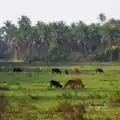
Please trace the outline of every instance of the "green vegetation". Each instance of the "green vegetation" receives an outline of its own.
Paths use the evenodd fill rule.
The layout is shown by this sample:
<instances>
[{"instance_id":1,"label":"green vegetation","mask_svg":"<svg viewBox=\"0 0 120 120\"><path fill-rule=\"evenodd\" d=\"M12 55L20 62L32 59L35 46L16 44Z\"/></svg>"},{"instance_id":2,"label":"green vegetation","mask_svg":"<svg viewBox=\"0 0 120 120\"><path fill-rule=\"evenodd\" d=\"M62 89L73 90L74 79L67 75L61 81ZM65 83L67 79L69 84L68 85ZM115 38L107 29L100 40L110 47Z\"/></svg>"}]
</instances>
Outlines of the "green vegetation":
<instances>
[{"instance_id":1,"label":"green vegetation","mask_svg":"<svg viewBox=\"0 0 120 120\"><path fill-rule=\"evenodd\" d=\"M72 63L70 62L88 61L92 60L93 61L113 61L120 60L120 20L119 20L112 18L108 20L104 14L100 13L99 16L100 23L92 23L88 25L83 22L84 21L79 21L78 23L74 23L74 22L69 26L63 21L54 22L50 23L45 23L41 21L38 21L35 26L31 26L31 19L26 16L21 16L18 20L18 24L16 25L10 21L8 19L0 29L0 59L12 60L16 60L36 61L40 61L45 63L56 62L62 62L66 61Z\"/></svg>"},{"instance_id":2,"label":"green vegetation","mask_svg":"<svg viewBox=\"0 0 120 120\"><path fill-rule=\"evenodd\" d=\"M119 81L120 75L120 69L119 64L103 64L97 65L93 64L86 65L82 64L79 66L64 66L58 67L63 71L66 69L68 69L70 73L69 75L62 74L62 75L51 74L51 68L53 67L42 66L43 72L23 72L19 73L5 72L0 72L0 91L2 94L0 97L0 101L3 101L3 99L6 99L2 105L2 114L12 115L8 117L14 120L27 120L30 115L29 120L38 120L37 117L41 120L84 120L85 118L89 120L119 120L120 107L119 109L120 103L120 91L119 93L120 85L120 79ZM82 89L60 88L49 88L49 80L53 79L59 81L63 86L67 80L75 78L82 78L86 88ZM98 67L102 67L106 74L96 74L94 70ZM76 67L79 68L81 72L80 74L76 74L71 70ZM6 106L4 109L3 105ZM34 65L30 67L35 67Z\"/></svg>"}]
</instances>

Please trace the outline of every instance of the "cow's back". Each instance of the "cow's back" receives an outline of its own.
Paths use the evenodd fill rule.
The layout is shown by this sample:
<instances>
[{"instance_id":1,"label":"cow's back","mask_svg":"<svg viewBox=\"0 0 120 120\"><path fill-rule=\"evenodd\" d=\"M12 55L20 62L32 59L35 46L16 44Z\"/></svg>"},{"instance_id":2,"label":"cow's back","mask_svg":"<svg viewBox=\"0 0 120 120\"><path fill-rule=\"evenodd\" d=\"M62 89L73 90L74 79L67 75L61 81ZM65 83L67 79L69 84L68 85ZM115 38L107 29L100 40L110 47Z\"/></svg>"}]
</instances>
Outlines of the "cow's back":
<instances>
[{"instance_id":1,"label":"cow's back","mask_svg":"<svg viewBox=\"0 0 120 120\"><path fill-rule=\"evenodd\" d=\"M79 84L82 84L82 80L80 79L74 79L76 80L71 80L71 84L77 84L75 85Z\"/></svg>"},{"instance_id":2,"label":"cow's back","mask_svg":"<svg viewBox=\"0 0 120 120\"><path fill-rule=\"evenodd\" d=\"M58 73L59 72L60 73L61 72L60 69L56 68L52 68L52 72L54 72Z\"/></svg>"}]
</instances>

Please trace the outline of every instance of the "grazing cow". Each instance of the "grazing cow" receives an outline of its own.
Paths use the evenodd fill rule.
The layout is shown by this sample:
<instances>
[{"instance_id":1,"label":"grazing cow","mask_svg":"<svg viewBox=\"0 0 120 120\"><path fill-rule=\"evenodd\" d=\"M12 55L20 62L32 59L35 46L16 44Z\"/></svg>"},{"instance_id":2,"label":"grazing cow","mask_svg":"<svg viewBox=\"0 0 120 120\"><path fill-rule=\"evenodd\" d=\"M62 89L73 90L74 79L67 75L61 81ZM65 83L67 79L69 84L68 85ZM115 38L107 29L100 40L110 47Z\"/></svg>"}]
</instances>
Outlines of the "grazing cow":
<instances>
[{"instance_id":1,"label":"grazing cow","mask_svg":"<svg viewBox=\"0 0 120 120\"><path fill-rule=\"evenodd\" d=\"M84 85L81 79L76 79L74 80L68 80L64 87L66 88L69 84L72 88L78 87L76 86L80 87L81 85L81 88L84 88Z\"/></svg>"},{"instance_id":2,"label":"grazing cow","mask_svg":"<svg viewBox=\"0 0 120 120\"><path fill-rule=\"evenodd\" d=\"M68 74L68 70L65 70L65 74L69 75Z\"/></svg>"},{"instance_id":3,"label":"grazing cow","mask_svg":"<svg viewBox=\"0 0 120 120\"><path fill-rule=\"evenodd\" d=\"M3 71L6 69L3 65L1 68L2 72Z\"/></svg>"},{"instance_id":4,"label":"grazing cow","mask_svg":"<svg viewBox=\"0 0 120 120\"><path fill-rule=\"evenodd\" d=\"M79 73L80 72L78 68L74 68L74 72Z\"/></svg>"},{"instance_id":5,"label":"grazing cow","mask_svg":"<svg viewBox=\"0 0 120 120\"><path fill-rule=\"evenodd\" d=\"M57 73L61 74L61 73L60 69L56 68L52 68L52 73L56 73L59 74Z\"/></svg>"},{"instance_id":6,"label":"grazing cow","mask_svg":"<svg viewBox=\"0 0 120 120\"><path fill-rule=\"evenodd\" d=\"M23 70L24 69L18 68L13 68L13 72L22 72Z\"/></svg>"},{"instance_id":7,"label":"grazing cow","mask_svg":"<svg viewBox=\"0 0 120 120\"><path fill-rule=\"evenodd\" d=\"M50 80L50 87L55 86L61 88L62 88L62 86L59 82L54 80Z\"/></svg>"},{"instance_id":8,"label":"grazing cow","mask_svg":"<svg viewBox=\"0 0 120 120\"><path fill-rule=\"evenodd\" d=\"M5 68L6 67L2 66L2 70L5 70Z\"/></svg>"},{"instance_id":9,"label":"grazing cow","mask_svg":"<svg viewBox=\"0 0 120 120\"><path fill-rule=\"evenodd\" d=\"M104 73L103 69L99 68L97 68L96 70L96 74L97 72L101 73Z\"/></svg>"}]
</instances>

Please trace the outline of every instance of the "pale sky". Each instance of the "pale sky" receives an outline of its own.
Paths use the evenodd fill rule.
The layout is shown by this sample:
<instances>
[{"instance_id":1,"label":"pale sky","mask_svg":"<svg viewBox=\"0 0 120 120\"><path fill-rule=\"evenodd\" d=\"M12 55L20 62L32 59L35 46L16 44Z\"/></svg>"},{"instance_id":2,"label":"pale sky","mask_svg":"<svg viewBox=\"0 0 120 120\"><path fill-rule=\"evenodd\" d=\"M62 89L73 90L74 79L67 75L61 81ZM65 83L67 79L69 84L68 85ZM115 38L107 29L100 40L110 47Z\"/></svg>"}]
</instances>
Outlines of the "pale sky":
<instances>
[{"instance_id":1,"label":"pale sky","mask_svg":"<svg viewBox=\"0 0 120 120\"><path fill-rule=\"evenodd\" d=\"M105 13L108 19L113 17L119 19L120 19L120 0L0 0L0 27L4 21L9 20L16 24L17 20L17 18L21 16L21 15L25 15L29 17L31 20L33 25L36 24L36 23L38 20L46 22L51 22L55 21L64 20L66 23L77 22L80 20L84 21L85 23L98 22L98 20L97 18L99 13Z\"/></svg>"}]
</instances>

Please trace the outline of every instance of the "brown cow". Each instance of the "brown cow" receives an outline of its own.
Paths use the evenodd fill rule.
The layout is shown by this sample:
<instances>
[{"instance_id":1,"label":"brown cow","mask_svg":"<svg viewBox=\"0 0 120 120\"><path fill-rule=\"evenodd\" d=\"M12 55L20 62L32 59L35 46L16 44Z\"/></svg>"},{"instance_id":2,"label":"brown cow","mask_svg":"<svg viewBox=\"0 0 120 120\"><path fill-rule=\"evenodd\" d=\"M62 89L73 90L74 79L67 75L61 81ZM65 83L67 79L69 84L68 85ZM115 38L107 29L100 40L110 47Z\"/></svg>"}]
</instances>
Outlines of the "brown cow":
<instances>
[{"instance_id":1,"label":"brown cow","mask_svg":"<svg viewBox=\"0 0 120 120\"><path fill-rule=\"evenodd\" d=\"M80 72L78 68L74 68L74 72L79 73Z\"/></svg>"},{"instance_id":2,"label":"brown cow","mask_svg":"<svg viewBox=\"0 0 120 120\"><path fill-rule=\"evenodd\" d=\"M81 79L75 79L73 80L68 80L64 87L66 88L69 84L72 88L78 87L76 86L80 87L81 85L81 88L84 88L84 85Z\"/></svg>"}]
</instances>

